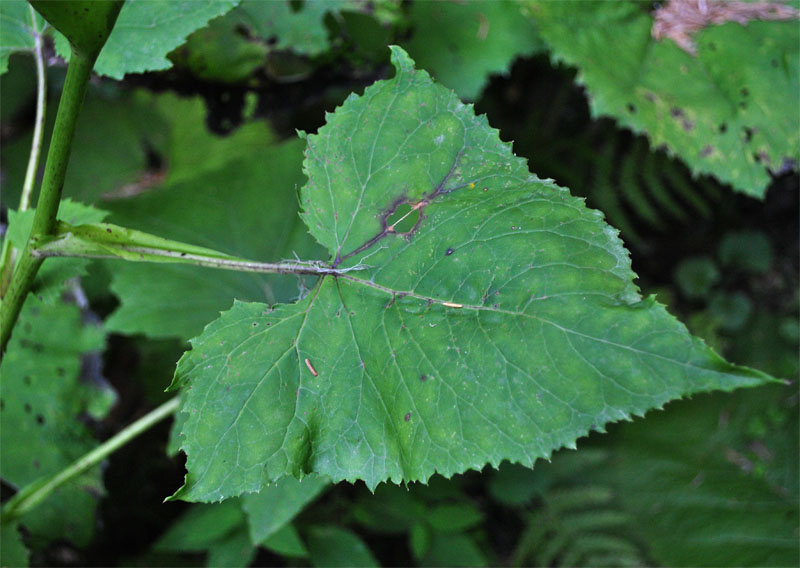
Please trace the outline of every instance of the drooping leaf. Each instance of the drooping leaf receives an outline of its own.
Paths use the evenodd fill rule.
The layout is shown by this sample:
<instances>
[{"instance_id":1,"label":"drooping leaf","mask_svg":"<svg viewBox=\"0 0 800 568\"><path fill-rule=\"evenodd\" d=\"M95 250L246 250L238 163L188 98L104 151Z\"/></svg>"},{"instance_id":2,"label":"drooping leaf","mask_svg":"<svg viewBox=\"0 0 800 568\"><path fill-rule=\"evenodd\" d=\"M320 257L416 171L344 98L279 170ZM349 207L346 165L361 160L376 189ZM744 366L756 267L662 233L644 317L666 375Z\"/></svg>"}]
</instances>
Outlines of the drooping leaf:
<instances>
[{"instance_id":1,"label":"drooping leaf","mask_svg":"<svg viewBox=\"0 0 800 568\"><path fill-rule=\"evenodd\" d=\"M200 504L194 505L171 525L154 546L154 550L161 551L183 551L194 552L207 550L210 543L223 540L241 527L245 527L245 516L242 511L241 504L236 498L217 504Z\"/></svg>"},{"instance_id":2,"label":"drooping leaf","mask_svg":"<svg viewBox=\"0 0 800 568\"><path fill-rule=\"evenodd\" d=\"M247 528L242 525L235 531L222 540L209 544L206 566L212 568L222 566L233 568L244 568L250 565L257 552L257 550L250 541L250 537Z\"/></svg>"},{"instance_id":3,"label":"drooping leaf","mask_svg":"<svg viewBox=\"0 0 800 568\"><path fill-rule=\"evenodd\" d=\"M379 566L366 544L353 532L332 525L312 527L309 531L307 543L312 565L320 568L341 566L364 567L375 567Z\"/></svg>"},{"instance_id":4,"label":"drooping leaf","mask_svg":"<svg viewBox=\"0 0 800 568\"><path fill-rule=\"evenodd\" d=\"M272 534L259 544L260 545L279 555L296 558L304 558L308 557L308 552L297 531L292 524L288 524Z\"/></svg>"},{"instance_id":5,"label":"drooping leaf","mask_svg":"<svg viewBox=\"0 0 800 568\"><path fill-rule=\"evenodd\" d=\"M247 513L250 533L252 542L257 543L266 539L285 526L307 505L316 498L319 494L330 486L329 480L315 476L310 476L301 481L288 477L280 480L274 484L266 487L258 493L248 494L242 497L242 508Z\"/></svg>"},{"instance_id":6,"label":"drooping leaf","mask_svg":"<svg viewBox=\"0 0 800 568\"><path fill-rule=\"evenodd\" d=\"M214 247L218 250L254 260L273 261L298 255L316 255L319 249L307 235L296 214L296 188L300 183L301 146L297 141L282 145L254 147L258 152L240 152L240 156L211 171L201 171L197 176L166 185L131 199L108 204L116 223L184 242ZM106 322L108 329L123 333L145 333L153 337L180 337L186 339L200 332L208 321L230 306L233 298L264 301L271 303L297 298L301 293L301 280L291 275L262 275L187 266L114 262L112 289L123 302Z\"/></svg>"},{"instance_id":7,"label":"drooping leaf","mask_svg":"<svg viewBox=\"0 0 800 568\"><path fill-rule=\"evenodd\" d=\"M611 228L564 189L534 177L482 117L420 71L400 48L392 48L396 77L369 87L361 97L352 95L308 141L305 170L309 180L302 192L303 216L313 236L329 250L334 266L347 272L322 279L303 301L273 309L264 304L239 302L206 329L180 361L173 386L185 386L184 451L188 454L186 484L175 496L191 500L214 500L259 489L282 476L316 472L337 481L363 479L371 489L383 481L425 481L436 471L446 476L506 459L528 465L611 421L625 419L694 392L761 384L767 375L726 363L651 299L639 299L627 254Z\"/></svg>"},{"instance_id":8,"label":"drooping leaf","mask_svg":"<svg viewBox=\"0 0 800 568\"><path fill-rule=\"evenodd\" d=\"M422 561L422 565L433 566L476 567L480 567L489 565L484 552L467 534L445 534L439 533L432 536L431 542Z\"/></svg>"},{"instance_id":9,"label":"drooping leaf","mask_svg":"<svg viewBox=\"0 0 800 568\"><path fill-rule=\"evenodd\" d=\"M167 69L172 66L166 55L181 44L191 32L204 26L210 19L225 13L238 4L239 0L198 0L184 1L162 0L127 0L108 39L95 65L94 72L119 80L126 74ZM60 34L56 35L56 48L59 55L68 59L69 51L67 40Z\"/></svg>"},{"instance_id":10,"label":"drooping leaf","mask_svg":"<svg viewBox=\"0 0 800 568\"><path fill-rule=\"evenodd\" d=\"M96 441L84 423L87 417L103 418L114 399L114 394L107 386L85 372L82 359L89 352L102 350L104 343L104 334L98 327L82 323L80 310L76 305L63 303L43 304L35 295L29 295L26 301L0 367L0 457L2 478L13 486L20 488L40 478L55 474L96 446ZM52 539L67 539L79 546L87 545L94 530L94 512L98 495L103 493L102 477L99 468L93 468L55 491L50 497L20 520L40 545Z\"/></svg>"},{"instance_id":11,"label":"drooping leaf","mask_svg":"<svg viewBox=\"0 0 800 568\"><path fill-rule=\"evenodd\" d=\"M579 68L578 80L589 89L592 114L612 116L636 132L646 132L655 147L662 145L685 161L695 173L708 173L752 196L762 197L770 180L769 173L796 168L800 158L800 115L795 111L800 89L800 53L797 49L800 31L796 21L751 21L745 26L733 22L706 27L695 34L697 56L686 52L670 39L658 41L651 37L653 21L648 4L637 2L592 3L532 2L532 13L542 36L552 49L554 58Z\"/></svg>"},{"instance_id":12,"label":"drooping leaf","mask_svg":"<svg viewBox=\"0 0 800 568\"><path fill-rule=\"evenodd\" d=\"M37 274L31 292L41 300L47 303L53 303L58 300L63 289L63 285L66 280L84 274L88 265L92 261L82 258L56 258L45 261ZM100 222L106 216L106 212L66 199L61 202L59 209L59 219L72 223L82 224ZM9 226L7 236L18 250L23 250L30 235L35 210L27 210L23 212L9 211Z\"/></svg>"},{"instance_id":13,"label":"drooping leaf","mask_svg":"<svg viewBox=\"0 0 800 568\"><path fill-rule=\"evenodd\" d=\"M0 75L4 74L8 68L9 56L13 53L25 51L33 51L35 47L35 39L37 34L41 36L47 25L43 18L31 8L26 0L4 0L0 5Z\"/></svg>"},{"instance_id":14,"label":"drooping leaf","mask_svg":"<svg viewBox=\"0 0 800 568\"><path fill-rule=\"evenodd\" d=\"M482 0L464 3L448 1L438 2L416 2L411 5L410 19L415 31L407 46L408 51L419 66L428 70L436 80L453 89L463 99L472 100L477 99L492 73L507 73L515 57L531 55L544 49L544 44L541 40L534 24L527 18L523 17L521 4L514 1L501 2Z\"/></svg>"}]
</instances>

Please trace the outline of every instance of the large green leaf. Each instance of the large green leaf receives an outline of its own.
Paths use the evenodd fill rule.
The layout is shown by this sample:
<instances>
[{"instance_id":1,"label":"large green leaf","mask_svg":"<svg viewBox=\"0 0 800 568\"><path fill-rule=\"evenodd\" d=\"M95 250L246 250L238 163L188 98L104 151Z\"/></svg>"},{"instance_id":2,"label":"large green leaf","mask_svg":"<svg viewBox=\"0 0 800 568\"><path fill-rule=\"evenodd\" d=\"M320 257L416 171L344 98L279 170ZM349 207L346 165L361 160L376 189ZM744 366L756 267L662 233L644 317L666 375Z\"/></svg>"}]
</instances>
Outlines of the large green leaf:
<instances>
[{"instance_id":1,"label":"large green leaf","mask_svg":"<svg viewBox=\"0 0 800 568\"><path fill-rule=\"evenodd\" d=\"M12 53L24 51L34 51L37 34L41 35L47 25L42 17L29 6L28 2L21 0L4 0L0 5L0 76L7 71L9 58Z\"/></svg>"},{"instance_id":2,"label":"large green leaf","mask_svg":"<svg viewBox=\"0 0 800 568\"><path fill-rule=\"evenodd\" d=\"M115 25L95 65L94 72L120 80L125 74L167 69L173 64L165 57L171 51L182 44L190 33L204 26L210 19L225 13L238 4L239 0L193 0L189 1L159 0L126 0ZM67 41L61 34L57 34L56 47L59 54L68 59L69 50Z\"/></svg>"},{"instance_id":3,"label":"large green leaf","mask_svg":"<svg viewBox=\"0 0 800 568\"><path fill-rule=\"evenodd\" d=\"M309 180L302 192L303 219L343 273L324 279L300 302L271 309L265 304L239 302L205 329L179 363L173 386L184 386L184 450L188 455L186 484L176 495L189 500L214 500L256 490L286 474L300 476L313 471L337 480L364 480L371 489L383 481L425 481L436 471L446 476L506 459L528 465L610 421L623 420L694 392L759 384L768 379L765 374L728 364L688 332L655 301L638 297L627 254L612 228L565 190L533 176L487 123L446 88L436 85L400 48L392 48L397 75L349 98L308 141L305 169ZM398 218L397 208L420 214L416 224Z\"/></svg>"},{"instance_id":4,"label":"large green leaf","mask_svg":"<svg viewBox=\"0 0 800 568\"><path fill-rule=\"evenodd\" d=\"M104 334L97 326L83 324L80 309L75 305L63 303L44 304L34 295L29 295L23 308L0 368L0 458L2 479L18 488L49 475L53 475L96 446L96 442L85 423L88 417L100 418L105 415L114 399L113 392L86 371L92 366L83 364L82 358L88 352L101 350L104 345ZM101 473L98 468L93 468L55 491L51 497L21 519L33 536L34 545L39 546L51 538L67 539L79 546L87 544L94 530L94 511L98 496L103 490Z\"/></svg>"},{"instance_id":5,"label":"large green leaf","mask_svg":"<svg viewBox=\"0 0 800 568\"><path fill-rule=\"evenodd\" d=\"M411 5L410 18L414 28L414 33L407 46L409 52L419 65L430 71L436 80L453 89L462 98L472 100L478 98L491 73L507 73L514 57L530 55L545 48L533 23L522 15L520 3L515 1L502 2L481 0L466 2L416 2Z\"/></svg>"},{"instance_id":6,"label":"large green leaf","mask_svg":"<svg viewBox=\"0 0 800 568\"><path fill-rule=\"evenodd\" d=\"M762 197L770 180L769 173L796 166L800 158L800 115L797 111L797 101L800 96L800 29L796 22L775 22L753 21L744 26L734 23L708 27L696 33L697 55L693 56L668 39L657 41L650 36L653 20L646 4L639 2L595 2L591 3L533 2L533 13L543 38L550 44L555 58L580 68L578 80L588 88L593 115L611 115L635 132L646 132L655 147L662 145L688 163L694 172L711 174L749 195Z\"/></svg>"}]
</instances>

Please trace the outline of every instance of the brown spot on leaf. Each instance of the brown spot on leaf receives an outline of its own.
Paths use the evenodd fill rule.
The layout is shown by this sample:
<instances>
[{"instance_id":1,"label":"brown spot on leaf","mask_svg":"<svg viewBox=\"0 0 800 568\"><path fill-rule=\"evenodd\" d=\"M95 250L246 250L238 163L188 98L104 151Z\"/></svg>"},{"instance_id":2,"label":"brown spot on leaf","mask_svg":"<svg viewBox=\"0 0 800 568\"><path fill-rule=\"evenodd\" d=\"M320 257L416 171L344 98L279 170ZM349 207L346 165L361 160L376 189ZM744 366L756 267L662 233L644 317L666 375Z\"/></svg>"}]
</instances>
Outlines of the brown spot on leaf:
<instances>
[{"instance_id":1,"label":"brown spot on leaf","mask_svg":"<svg viewBox=\"0 0 800 568\"><path fill-rule=\"evenodd\" d=\"M651 34L655 40L670 38L683 50L692 55L696 55L697 49L692 35L705 27L733 22L744 25L753 20L783 20L798 19L800 13L797 9L779 2L758 1L754 2L719 0L670 0L655 10ZM707 45L710 50L716 49L711 43Z\"/></svg>"},{"instance_id":2,"label":"brown spot on leaf","mask_svg":"<svg viewBox=\"0 0 800 568\"><path fill-rule=\"evenodd\" d=\"M700 151L699 156L703 158L710 156L713 153L714 149L711 145L707 145Z\"/></svg>"}]
</instances>

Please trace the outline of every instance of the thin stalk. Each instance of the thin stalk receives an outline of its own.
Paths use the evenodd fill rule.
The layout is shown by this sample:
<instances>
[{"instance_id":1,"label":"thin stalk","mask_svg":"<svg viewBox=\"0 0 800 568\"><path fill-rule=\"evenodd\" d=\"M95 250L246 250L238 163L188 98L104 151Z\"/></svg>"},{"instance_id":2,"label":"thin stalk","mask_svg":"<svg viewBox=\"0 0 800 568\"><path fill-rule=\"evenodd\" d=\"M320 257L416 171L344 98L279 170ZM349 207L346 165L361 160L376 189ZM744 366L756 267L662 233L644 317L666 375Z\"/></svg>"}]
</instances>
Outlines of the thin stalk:
<instances>
[{"instance_id":1,"label":"thin stalk","mask_svg":"<svg viewBox=\"0 0 800 568\"><path fill-rule=\"evenodd\" d=\"M138 258L124 258L120 255L70 252L33 250L32 255L43 258L59 258L120 259L129 261L174 264L184 264L242 272L284 274L313 275L341 275L353 270L363 270L363 266L356 266L343 269L334 269L319 261L286 261L271 263L252 261L244 259L216 257L145 247L137 247L130 246L117 248L131 255L138 255Z\"/></svg>"},{"instance_id":2,"label":"thin stalk","mask_svg":"<svg viewBox=\"0 0 800 568\"><path fill-rule=\"evenodd\" d=\"M32 6L29 6L31 17L34 40L34 48L33 52L36 66L37 84L36 113L30 153L20 201L18 211L26 211L29 207L38 168L45 116L46 80L42 41L35 11ZM0 298L4 297L9 285L13 270L17 250L11 246L10 240L5 238L0 255Z\"/></svg>"},{"instance_id":3,"label":"thin stalk","mask_svg":"<svg viewBox=\"0 0 800 568\"><path fill-rule=\"evenodd\" d=\"M31 231L32 241L36 239L36 235L51 235L56 227L56 218L76 124L82 103L94 63L94 58L88 59L77 52L73 50L57 113L53 132L47 158L43 180ZM14 271L9 287L0 307L0 357L4 353L13 328L43 259L33 257L29 251L29 243L24 250Z\"/></svg>"},{"instance_id":4,"label":"thin stalk","mask_svg":"<svg viewBox=\"0 0 800 568\"><path fill-rule=\"evenodd\" d=\"M44 59L42 48L42 38L39 32L35 9L29 5L34 33L34 57L36 65L37 83L36 116L30 153L19 206L19 211L26 211L29 207L39 161L45 116L46 81Z\"/></svg>"},{"instance_id":5,"label":"thin stalk","mask_svg":"<svg viewBox=\"0 0 800 568\"><path fill-rule=\"evenodd\" d=\"M108 440L80 458L60 472L49 478L32 483L21 490L10 499L2 508L0 515L0 521L5 523L18 518L37 506L59 487L90 469L121 447L165 418L173 414L179 408L180 400L178 396L161 405L125 428Z\"/></svg>"}]
</instances>

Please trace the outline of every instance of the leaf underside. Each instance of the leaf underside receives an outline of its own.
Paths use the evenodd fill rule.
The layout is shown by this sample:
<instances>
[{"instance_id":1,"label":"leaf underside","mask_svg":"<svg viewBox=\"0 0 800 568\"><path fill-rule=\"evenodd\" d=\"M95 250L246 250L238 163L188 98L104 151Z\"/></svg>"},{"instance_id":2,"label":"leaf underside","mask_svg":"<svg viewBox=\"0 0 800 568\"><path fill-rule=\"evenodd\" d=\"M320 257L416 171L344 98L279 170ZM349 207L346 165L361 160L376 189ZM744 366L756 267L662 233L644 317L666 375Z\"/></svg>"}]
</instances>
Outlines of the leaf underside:
<instances>
[{"instance_id":1,"label":"leaf underside","mask_svg":"<svg viewBox=\"0 0 800 568\"><path fill-rule=\"evenodd\" d=\"M335 481L363 479L371 489L383 481L425 481L436 471L446 476L506 460L529 465L609 422L626 419L694 392L761 384L768 376L728 364L688 332L653 299L639 299L629 259L614 229L565 190L532 175L485 119L414 67L404 50L392 48L396 77L369 87L361 97L351 95L316 134L308 136L305 169L309 181L301 192L302 215L313 236L329 250L336 268L356 268L337 277L325 276L301 302L272 309L265 304L239 302L205 329L179 363L173 387L185 387L183 449L188 455L186 484L174 497L205 502L257 490L285 475L323 474Z\"/></svg>"}]
</instances>

